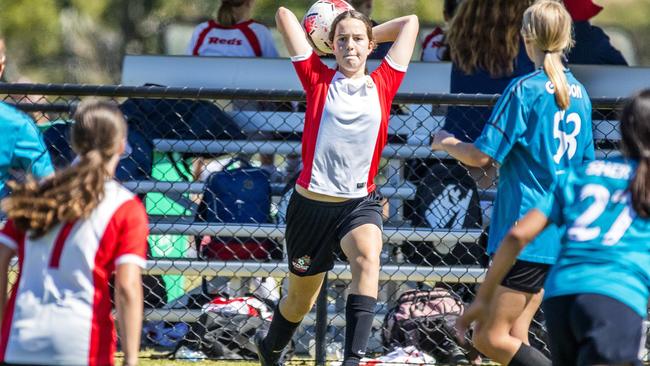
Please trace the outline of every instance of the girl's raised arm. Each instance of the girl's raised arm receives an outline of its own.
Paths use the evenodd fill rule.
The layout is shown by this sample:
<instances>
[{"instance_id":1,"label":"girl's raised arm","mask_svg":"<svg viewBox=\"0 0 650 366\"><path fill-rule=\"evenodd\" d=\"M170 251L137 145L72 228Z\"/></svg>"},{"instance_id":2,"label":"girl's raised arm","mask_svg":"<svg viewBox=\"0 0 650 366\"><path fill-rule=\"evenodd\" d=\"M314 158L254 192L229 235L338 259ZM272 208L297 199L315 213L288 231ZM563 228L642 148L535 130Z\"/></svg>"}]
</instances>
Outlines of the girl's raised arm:
<instances>
[{"instance_id":1,"label":"girl's raised arm","mask_svg":"<svg viewBox=\"0 0 650 366\"><path fill-rule=\"evenodd\" d=\"M417 38L419 27L419 21L417 15L409 15L394 19L374 27L373 30L373 38L377 43L394 41L394 42L388 53L391 59L396 63L403 66L408 65L411 59Z\"/></svg>"},{"instance_id":2,"label":"girl's raised arm","mask_svg":"<svg viewBox=\"0 0 650 366\"><path fill-rule=\"evenodd\" d=\"M277 28L282 35L286 46L291 57L305 55L309 53L312 49L308 41L305 33L300 23L294 14L288 9L284 7L279 7L275 16Z\"/></svg>"}]
</instances>

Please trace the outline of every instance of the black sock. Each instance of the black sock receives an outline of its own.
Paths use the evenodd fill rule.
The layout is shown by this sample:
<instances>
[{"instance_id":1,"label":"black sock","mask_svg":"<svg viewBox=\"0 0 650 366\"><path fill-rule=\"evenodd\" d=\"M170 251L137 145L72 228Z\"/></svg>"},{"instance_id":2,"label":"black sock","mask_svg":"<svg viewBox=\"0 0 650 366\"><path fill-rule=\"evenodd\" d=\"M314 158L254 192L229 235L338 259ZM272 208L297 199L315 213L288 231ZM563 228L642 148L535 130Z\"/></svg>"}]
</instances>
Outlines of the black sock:
<instances>
[{"instance_id":1,"label":"black sock","mask_svg":"<svg viewBox=\"0 0 650 366\"><path fill-rule=\"evenodd\" d=\"M508 366L551 366L552 362L541 352L533 347L527 345L522 343L520 347L510 362Z\"/></svg>"},{"instance_id":2,"label":"black sock","mask_svg":"<svg viewBox=\"0 0 650 366\"><path fill-rule=\"evenodd\" d=\"M361 358L364 357L372 328L375 312L376 298L362 295L351 294L347 296L346 309L346 326L345 337L344 360L342 366L354 366L358 365Z\"/></svg>"},{"instance_id":3,"label":"black sock","mask_svg":"<svg viewBox=\"0 0 650 366\"><path fill-rule=\"evenodd\" d=\"M287 320L281 313L279 305L275 309L273 316L268 332L262 343L263 348L269 352L276 353L278 357L291 340L297 328L300 324L300 322L294 323Z\"/></svg>"}]
</instances>

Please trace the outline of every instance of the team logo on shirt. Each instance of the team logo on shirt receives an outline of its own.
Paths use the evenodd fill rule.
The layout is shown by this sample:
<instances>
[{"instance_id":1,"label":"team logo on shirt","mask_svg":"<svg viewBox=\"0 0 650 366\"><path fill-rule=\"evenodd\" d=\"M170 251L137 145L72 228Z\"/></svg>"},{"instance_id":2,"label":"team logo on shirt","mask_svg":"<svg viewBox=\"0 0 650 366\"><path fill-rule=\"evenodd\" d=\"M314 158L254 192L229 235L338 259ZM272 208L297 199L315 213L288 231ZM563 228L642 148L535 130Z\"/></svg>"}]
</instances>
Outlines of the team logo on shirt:
<instances>
[{"instance_id":1,"label":"team logo on shirt","mask_svg":"<svg viewBox=\"0 0 650 366\"><path fill-rule=\"evenodd\" d=\"M208 42L210 44L219 44L238 45L242 45L242 41L240 39L234 38L228 39L217 37L209 37Z\"/></svg>"},{"instance_id":2,"label":"team logo on shirt","mask_svg":"<svg viewBox=\"0 0 650 366\"><path fill-rule=\"evenodd\" d=\"M371 77L367 76L366 79L366 87L369 88L374 88L374 83Z\"/></svg>"},{"instance_id":3,"label":"team logo on shirt","mask_svg":"<svg viewBox=\"0 0 650 366\"><path fill-rule=\"evenodd\" d=\"M295 271L302 273L306 272L309 268L311 264L311 260L310 256L306 255L305 256L295 259L292 260L292 265Z\"/></svg>"}]
</instances>

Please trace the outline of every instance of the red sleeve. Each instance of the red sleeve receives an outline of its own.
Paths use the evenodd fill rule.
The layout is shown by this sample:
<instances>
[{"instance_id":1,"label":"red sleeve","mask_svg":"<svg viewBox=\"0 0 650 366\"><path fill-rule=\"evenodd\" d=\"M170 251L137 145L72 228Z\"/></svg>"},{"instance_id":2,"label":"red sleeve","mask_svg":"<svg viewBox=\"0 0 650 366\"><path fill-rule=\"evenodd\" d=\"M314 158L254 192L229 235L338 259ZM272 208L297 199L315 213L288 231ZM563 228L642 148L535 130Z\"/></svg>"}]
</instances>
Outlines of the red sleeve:
<instances>
[{"instance_id":1,"label":"red sleeve","mask_svg":"<svg viewBox=\"0 0 650 366\"><path fill-rule=\"evenodd\" d=\"M124 203L115 213L113 219L115 222L117 234L116 241L115 266L124 263L134 263L144 268L146 266L147 238L149 232L148 223L148 218L144 206L137 197Z\"/></svg>"},{"instance_id":2,"label":"red sleeve","mask_svg":"<svg viewBox=\"0 0 650 366\"><path fill-rule=\"evenodd\" d=\"M307 92L311 90L315 84L319 83L323 78L327 74L331 76L332 73L326 73L329 69L320 59L318 55L314 52L312 50L310 55L296 56L292 57L291 59L297 74L305 91Z\"/></svg>"},{"instance_id":3,"label":"red sleeve","mask_svg":"<svg viewBox=\"0 0 650 366\"><path fill-rule=\"evenodd\" d=\"M390 105L400 86L406 72L407 67L396 64L391 60L389 56L386 56L378 68L372 72L371 76L376 84L377 84L380 92L380 98L383 98L382 103L386 103Z\"/></svg>"},{"instance_id":4,"label":"red sleeve","mask_svg":"<svg viewBox=\"0 0 650 366\"><path fill-rule=\"evenodd\" d=\"M7 221L2 229L0 229L0 244L4 245L9 248L17 252L19 246L24 242L24 238L25 234L16 228L13 221Z\"/></svg>"}]
</instances>

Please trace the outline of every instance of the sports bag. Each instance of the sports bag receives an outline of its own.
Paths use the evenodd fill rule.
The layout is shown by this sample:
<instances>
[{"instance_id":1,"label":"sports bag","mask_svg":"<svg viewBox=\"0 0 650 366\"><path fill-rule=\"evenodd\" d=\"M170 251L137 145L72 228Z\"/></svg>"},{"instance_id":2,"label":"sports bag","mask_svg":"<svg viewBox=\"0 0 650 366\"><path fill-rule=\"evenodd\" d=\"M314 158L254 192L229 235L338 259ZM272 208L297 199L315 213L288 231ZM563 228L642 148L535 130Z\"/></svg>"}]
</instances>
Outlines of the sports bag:
<instances>
[{"instance_id":1,"label":"sports bag","mask_svg":"<svg viewBox=\"0 0 650 366\"><path fill-rule=\"evenodd\" d=\"M196 222L210 222L248 224L270 223L271 190L268 173L259 168L252 167L247 161L239 159L233 159L219 172L212 173L207 180L202 200L197 211ZM277 243L267 238L216 236L217 237L205 236L197 238L199 255L203 259L235 260L256 259L281 259L282 254ZM241 165L237 168L233 168L236 162Z\"/></svg>"},{"instance_id":2,"label":"sports bag","mask_svg":"<svg viewBox=\"0 0 650 366\"><path fill-rule=\"evenodd\" d=\"M258 330L264 332L268 329L272 315L272 304L255 296L246 296L230 298L218 296L202 306L202 313L197 322L193 323L186 337L177 345L177 349L182 346L201 351L209 358L226 359L241 359L252 360L257 359L256 347L253 340L254 335ZM293 353L293 344L290 344L288 354Z\"/></svg>"},{"instance_id":3,"label":"sports bag","mask_svg":"<svg viewBox=\"0 0 650 366\"><path fill-rule=\"evenodd\" d=\"M463 312L464 307L461 299L455 294L444 288L435 288L429 291L419 290L411 290L404 293L400 296L395 307L388 311L384 319L381 332L382 344L385 350L389 351L398 347L405 348L409 346L414 346L432 356L440 363L458 363L462 360L466 361L465 351L456 343L454 327L457 319Z\"/></svg>"}]
</instances>

